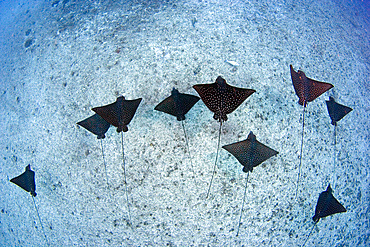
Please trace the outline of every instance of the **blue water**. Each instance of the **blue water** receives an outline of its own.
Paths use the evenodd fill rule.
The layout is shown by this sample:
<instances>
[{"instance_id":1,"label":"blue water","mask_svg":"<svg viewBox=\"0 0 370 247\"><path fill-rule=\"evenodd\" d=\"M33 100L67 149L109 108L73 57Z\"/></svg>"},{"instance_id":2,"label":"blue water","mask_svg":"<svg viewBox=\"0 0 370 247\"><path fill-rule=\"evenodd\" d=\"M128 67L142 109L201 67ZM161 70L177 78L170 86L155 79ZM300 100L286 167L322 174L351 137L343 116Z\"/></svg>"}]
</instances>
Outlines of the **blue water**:
<instances>
[{"instance_id":1,"label":"blue water","mask_svg":"<svg viewBox=\"0 0 370 247\"><path fill-rule=\"evenodd\" d=\"M370 2L357 0L285 1L77 1L70 0L25 1L0 1L0 125L1 129L0 204L0 246L139 246L301 246L314 223L312 219L319 194L330 184L335 197L348 211L326 217L316 224L306 246L370 246L369 208L370 202L369 134ZM205 199L216 156L219 124L201 100L186 115L185 127L188 135L190 156L187 149L181 123L171 116L152 109L169 95L174 86L182 93L197 95L192 86L201 83L213 83L220 74L230 85L257 90L222 125L221 146L246 139L251 130L258 140L280 153L255 168L249 175L242 220L238 238L236 233L247 176L238 161L226 151L221 149L209 198ZM128 211L122 164L121 136L111 127L102 142L109 181L107 186L100 139L75 124L93 114L91 108L113 103L120 94L129 99L144 98L123 137L130 216ZM333 88L308 104L305 111L305 126L301 174L298 197L294 197L297 181L302 129L302 108L294 91L289 70L290 63L297 70L303 70L308 78L333 84ZM36 203L42 224L42 229L31 195L8 180L22 173L29 163L36 174ZM354 109L338 123L335 148L331 122L325 104L329 96ZM237 62L235 67L224 60Z\"/></svg>"}]
</instances>

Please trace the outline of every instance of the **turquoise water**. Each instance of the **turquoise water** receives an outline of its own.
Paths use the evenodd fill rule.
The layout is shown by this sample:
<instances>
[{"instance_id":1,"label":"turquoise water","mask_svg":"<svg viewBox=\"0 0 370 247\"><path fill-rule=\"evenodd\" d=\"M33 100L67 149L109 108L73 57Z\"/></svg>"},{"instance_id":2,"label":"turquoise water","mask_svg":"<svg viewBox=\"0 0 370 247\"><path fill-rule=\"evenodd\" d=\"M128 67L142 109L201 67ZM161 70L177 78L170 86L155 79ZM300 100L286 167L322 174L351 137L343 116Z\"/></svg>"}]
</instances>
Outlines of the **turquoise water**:
<instances>
[{"instance_id":1,"label":"turquoise water","mask_svg":"<svg viewBox=\"0 0 370 247\"><path fill-rule=\"evenodd\" d=\"M37 195L35 199L47 240L51 246L300 246L310 230L318 196L330 183L336 197L348 211L324 218L316 225L306 246L370 246L369 204L370 200L369 149L369 39L369 1L359 1L93 1L53 0L49 1L0 1L0 88L1 134L0 198L1 246L47 246L30 194L8 181L20 174L29 163L36 174ZM246 139L249 132L253 131L259 141L280 152L256 168L250 173L239 236L235 237L241 208L246 176L237 160L224 150L220 150L216 173L209 198L205 199L216 155L219 123L212 118L212 114L200 100L188 113L185 125L188 135L191 160L188 155L181 123L171 116L152 110L176 87L180 92L197 95L192 85L202 83L213 83L220 74L230 85L257 90L222 125L221 146ZM121 136L111 127L103 142L109 186L106 182L100 139L75 124L95 113L90 108L113 103L120 94L129 99L144 98L124 135L125 160L130 210L129 217L123 178ZM298 198L294 197L297 179L302 129L302 109L294 92L289 70L290 64L306 73L308 77L333 84L333 88L306 106L302 170ZM330 96L355 110L338 122L336 151L334 160L333 130L325 103ZM238 66L229 65L225 60L237 62Z\"/></svg>"}]
</instances>

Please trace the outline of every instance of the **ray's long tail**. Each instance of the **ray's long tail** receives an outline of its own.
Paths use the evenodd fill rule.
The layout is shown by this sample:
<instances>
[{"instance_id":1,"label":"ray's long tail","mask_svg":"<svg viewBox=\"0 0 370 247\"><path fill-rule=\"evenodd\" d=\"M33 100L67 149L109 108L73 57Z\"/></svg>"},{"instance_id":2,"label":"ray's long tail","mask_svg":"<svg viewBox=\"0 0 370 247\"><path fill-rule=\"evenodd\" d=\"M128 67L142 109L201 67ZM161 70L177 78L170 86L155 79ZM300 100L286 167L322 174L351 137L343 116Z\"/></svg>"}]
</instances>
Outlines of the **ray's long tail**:
<instances>
[{"instance_id":1,"label":"ray's long tail","mask_svg":"<svg viewBox=\"0 0 370 247\"><path fill-rule=\"evenodd\" d=\"M108 188L109 186L107 172L105 157L104 152L103 143L103 139L100 139L101 143L102 156L104 165L105 175Z\"/></svg>"},{"instance_id":2,"label":"ray's long tail","mask_svg":"<svg viewBox=\"0 0 370 247\"><path fill-rule=\"evenodd\" d=\"M127 185L126 175L125 160L124 152L123 137L123 132L121 132L121 136L122 152L122 162L123 162L122 166L124 173L124 178L125 188L126 198L128 211L129 221L131 225L131 215L130 210L129 199Z\"/></svg>"},{"instance_id":3,"label":"ray's long tail","mask_svg":"<svg viewBox=\"0 0 370 247\"><path fill-rule=\"evenodd\" d=\"M182 127L184 132L186 145L188 154L189 154L189 158L191 163L192 168L193 168L192 157L190 151L188 140L187 134L186 131L184 121L186 120L182 120L181 123L182 123Z\"/></svg>"},{"instance_id":4,"label":"ray's long tail","mask_svg":"<svg viewBox=\"0 0 370 247\"><path fill-rule=\"evenodd\" d=\"M302 247L304 247L312 232L314 227L315 227L315 226L317 222L315 222L315 223L312 227L309 233L304 242L301 246Z\"/></svg>"},{"instance_id":5,"label":"ray's long tail","mask_svg":"<svg viewBox=\"0 0 370 247\"><path fill-rule=\"evenodd\" d=\"M335 185L335 177L336 161L337 157L336 156L336 125L334 125L334 132L333 136L334 135L333 154L333 168L331 178L330 184L331 183L334 189Z\"/></svg>"},{"instance_id":6,"label":"ray's long tail","mask_svg":"<svg viewBox=\"0 0 370 247\"><path fill-rule=\"evenodd\" d=\"M44 229L39 213L37 206L35 202L34 196L32 196L32 198L36 211L40 224L40 225L42 229L45 240L47 244L47 246L50 246L49 242Z\"/></svg>"},{"instance_id":7,"label":"ray's long tail","mask_svg":"<svg viewBox=\"0 0 370 247\"><path fill-rule=\"evenodd\" d=\"M211 179L207 193L206 198L207 199L209 195L212 184L214 177L215 172L218 159L220 146L221 133L222 125L222 121L221 119L220 123L218 139L217 149L215 162L214 165Z\"/></svg>"},{"instance_id":8,"label":"ray's long tail","mask_svg":"<svg viewBox=\"0 0 370 247\"><path fill-rule=\"evenodd\" d=\"M303 149L304 134L305 118L305 105L303 108L303 115L302 130L301 145L300 149L299 164L299 168L297 181L296 188L295 198L297 198L298 194L299 180L300 180L301 168L302 161Z\"/></svg>"},{"instance_id":9,"label":"ray's long tail","mask_svg":"<svg viewBox=\"0 0 370 247\"><path fill-rule=\"evenodd\" d=\"M236 236L240 235L239 234L239 232L242 216L243 210L245 201L246 193L247 184L248 182L249 173L248 171L247 175L245 187L244 192L242 204L242 206L239 219L237 232Z\"/></svg>"}]
</instances>

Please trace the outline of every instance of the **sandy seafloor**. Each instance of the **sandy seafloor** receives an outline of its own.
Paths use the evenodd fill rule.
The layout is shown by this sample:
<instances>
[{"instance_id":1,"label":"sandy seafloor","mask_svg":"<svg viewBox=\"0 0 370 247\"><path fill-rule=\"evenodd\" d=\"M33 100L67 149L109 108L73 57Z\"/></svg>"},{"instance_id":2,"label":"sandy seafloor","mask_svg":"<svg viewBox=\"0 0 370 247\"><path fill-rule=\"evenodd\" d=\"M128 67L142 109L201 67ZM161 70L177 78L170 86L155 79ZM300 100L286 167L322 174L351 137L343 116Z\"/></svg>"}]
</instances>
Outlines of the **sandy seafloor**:
<instances>
[{"instance_id":1,"label":"sandy seafloor","mask_svg":"<svg viewBox=\"0 0 370 247\"><path fill-rule=\"evenodd\" d=\"M218 1L76 1L72 0L32 1L0 1L0 124L1 129L0 206L0 246L47 246L30 194L8 181L24 171L28 163L36 173L37 196L35 200L50 246L301 246L313 223L312 218L319 194L331 183L335 197L346 207L347 212L324 218L316 225L306 246L370 246L369 101L370 56L369 33L369 2L356 0ZM240 234L236 235L246 177L239 162L225 150L221 150L210 198L205 198L215 158L219 125L201 100L187 115L186 124L192 161L187 152L181 123L171 116L152 109L176 87L181 92L197 95L192 85L200 83L212 83L221 74L229 84L257 90L223 123L221 145L244 140L252 130L259 141L280 152L254 169L249 178ZM111 127L103 143L110 186L106 183L100 143L93 134L75 124L92 115L91 108L114 102L118 95L124 95L127 99L144 98L124 137L127 178L132 227L128 225L129 219L123 179L121 136ZM303 107L298 104L289 73L289 64L304 71L308 77L333 84L334 88L307 105L306 112L302 174L298 200L294 198L298 169ZM337 160L334 168L333 130L325 104L329 96L355 109L337 124ZM238 62L237 68L225 63L226 59Z\"/></svg>"}]
</instances>

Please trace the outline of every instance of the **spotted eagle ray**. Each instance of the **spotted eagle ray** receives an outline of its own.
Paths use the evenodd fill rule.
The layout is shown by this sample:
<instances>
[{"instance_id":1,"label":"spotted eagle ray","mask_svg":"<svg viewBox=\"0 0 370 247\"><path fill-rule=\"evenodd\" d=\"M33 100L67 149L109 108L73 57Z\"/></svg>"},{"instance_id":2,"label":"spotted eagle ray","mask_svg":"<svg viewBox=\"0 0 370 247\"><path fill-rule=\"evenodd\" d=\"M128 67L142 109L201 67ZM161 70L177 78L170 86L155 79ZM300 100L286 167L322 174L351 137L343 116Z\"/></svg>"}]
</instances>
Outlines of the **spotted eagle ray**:
<instances>
[{"instance_id":1,"label":"spotted eagle ray","mask_svg":"<svg viewBox=\"0 0 370 247\"><path fill-rule=\"evenodd\" d=\"M27 165L24 172L20 175L11 179L10 182L11 182L17 185L32 195L32 199L35 207L36 212L38 216L45 240L48 246L50 246L49 242L44 229L39 213L34 197L36 197L37 193L36 193L35 172L31 169L30 165Z\"/></svg>"},{"instance_id":2,"label":"spotted eagle ray","mask_svg":"<svg viewBox=\"0 0 370 247\"><path fill-rule=\"evenodd\" d=\"M326 101L326 103L329 115L331 119L331 124L334 125L334 133L333 137L334 139L333 148L334 146L333 165L334 169L335 169L336 163L336 142L337 122L339 121L350 112L352 111L352 108L343 105L336 102L335 101L333 97L329 97L329 101Z\"/></svg>"},{"instance_id":3,"label":"spotted eagle ray","mask_svg":"<svg viewBox=\"0 0 370 247\"><path fill-rule=\"evenodd\" d=\"M143 98L139 98L134 100L126 100L123 96L119 96L115 102L104 106L92 108L92 110L102 117L106 121L117 128L117 132L119 133L121 132L122 159L122 166L124 173L124 180L126 195L127 204L129 219L131 225L131 216L129 202L127 186L126 172L125 163L124 149L123 140L123 132L127 132L128 128L127 126L131 121L134 116L137 109L142 99Z\"/></svg>"},{"instance_id":4,"label":"spotted eagle ray","mask_svg":"<svg viewBox=\"0 0 370 247\"><path fill-rule=\"evenodd\" d=\"M302 158L303 150L303 146L305 119L305 110L307 103L314 100L322 94L333 87L333 85L328 83L316 81L307 77L304 72L299 70L296 72L290 64L290 71L292 80L296 95L299 97L298 103L303 106L302 134L299 161L299 169L296 187L296 199L298 194L298 188L301 170Z\"/></svg>"},{"instance_id":5,"label":"spotted eagle ray","mask_svg":"<svg viewBox=\"0 0 370 247\"><path fill-rule=\"evenodd\" d=\"M301 247L305 246L306 243L311 234L314 227L319 221L322 218L338 213L346 212L347 211L342 204L340 204L337 200L332 194L333 192L329 184L326 190L320 193L315 210L315 214L312 218L314 222L314 224L311 229L306 239Z\"/></svg>"},{"instance_id":6,"label":"spotted eagle ray","mask_svg":"<svg viewBox=\"0 0 370 247\"><path fill-rule=\"evenodd\" d=\"M223 146L223 148L232 154L243 166L243 172L247 173L247 175L242 204L239 221L238 225L237 236L239 235L239 231L245 199L249 172L252 172L254 167L256 167L260 164L274 155L278 154L278 152L266 146L258 141L252 131L251 131L248 136L246 140Z\"/></svg>"},{"instance_id":7,"label":"spotted eagle ray","mask_svg":"<svg viewBox=\"0 0 370 247\"><path fill-rule=\"evenodd\" d=\"M103 146L103 141L101 141L105 138L105 134L108 130L110 126L110 124L97 114L95 114L90 117L86 118L86 119L79 122L77 124L81 126L97 136L97 139L100 139L102 154L105 172L106 180L108 186L108 178L107 174L105 158Z\"/></svg>"},{"instance_id":8,"label":"spotted eagle ray","mask_svg":"<svg viewBox=\"0 0 370 247\"><path fill-rule=\"evenodd\" d=\"M176 117L177 121L181 121L182 127L184 132L186 144L190 159L191 160L190 150L188 142L187 134L184 126L185 114L198 102L200 98L196 96L193 95L180 93L177 89L173 88L171 95L158 104L154 109L171 115Z\"/></svg>"}]
</instances>

